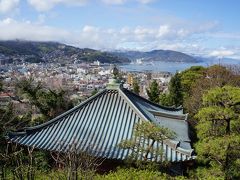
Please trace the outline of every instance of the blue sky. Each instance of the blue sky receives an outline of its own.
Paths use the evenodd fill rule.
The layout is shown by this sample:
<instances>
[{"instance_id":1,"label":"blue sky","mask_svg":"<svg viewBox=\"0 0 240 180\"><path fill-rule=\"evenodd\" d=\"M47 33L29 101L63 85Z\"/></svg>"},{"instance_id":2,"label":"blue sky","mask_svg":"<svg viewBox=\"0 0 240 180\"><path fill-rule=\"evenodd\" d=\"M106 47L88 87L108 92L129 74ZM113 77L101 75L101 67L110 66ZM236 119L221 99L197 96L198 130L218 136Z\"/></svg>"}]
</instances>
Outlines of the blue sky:
<instances>
[{"instance_id":1,"label":"blue sky","mask_svg":"<svg viewBox=\"0 0 240 180\"><path fill-rule=\"evenodd\" d=\"M83 48L85 47L106 50L140 50L145 51L155 49L170 49L193 54L209 56L240 58L240 0L0 0L0 40L21 39L26 40L49 41L56 41L65 43Z\"/></svg>"}]
</instances>

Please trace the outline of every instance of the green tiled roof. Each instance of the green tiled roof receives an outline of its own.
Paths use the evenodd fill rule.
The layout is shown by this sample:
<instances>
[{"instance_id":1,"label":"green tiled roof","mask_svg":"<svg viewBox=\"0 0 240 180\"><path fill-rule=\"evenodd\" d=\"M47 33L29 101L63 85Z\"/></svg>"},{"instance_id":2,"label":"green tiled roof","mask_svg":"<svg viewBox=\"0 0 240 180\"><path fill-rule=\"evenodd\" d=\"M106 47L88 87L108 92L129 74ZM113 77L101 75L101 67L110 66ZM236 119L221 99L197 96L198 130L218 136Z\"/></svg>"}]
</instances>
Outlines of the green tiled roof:
<instances>
[{"instance_id":1,"label":"green tiled roof","mask_svg":"<svg viewBox=\"0 0 240 180\"><path fill-rule=\"evenodd\" d=\"M113 88L109 88L95 95L79 105L46 123L34 127L26 128L24 132L19 132L9 133L8 138L11 141L23 145L51 151L60 151L64 152L68 151L71 145L75 143L77 151L83 151L90 150L96 156L112 159L125 159L132 151L121 149L117 146L122 140L131 139L133 132L134 124L141 120L146 121L150 121L156 124L167 127L176 132L177 136L176 139L167 141L162 144L156 144L156 147L163 146L165 156L164 159L156 159L159 160L180 161L189 160L193 158L192 154L193 150L190 145L190 140L188 136L188 125L186 121L187 115L182 113L182 108L168 108L152 103L145 99L121 87L121 86Z\"/></svg>"}]
</instances>

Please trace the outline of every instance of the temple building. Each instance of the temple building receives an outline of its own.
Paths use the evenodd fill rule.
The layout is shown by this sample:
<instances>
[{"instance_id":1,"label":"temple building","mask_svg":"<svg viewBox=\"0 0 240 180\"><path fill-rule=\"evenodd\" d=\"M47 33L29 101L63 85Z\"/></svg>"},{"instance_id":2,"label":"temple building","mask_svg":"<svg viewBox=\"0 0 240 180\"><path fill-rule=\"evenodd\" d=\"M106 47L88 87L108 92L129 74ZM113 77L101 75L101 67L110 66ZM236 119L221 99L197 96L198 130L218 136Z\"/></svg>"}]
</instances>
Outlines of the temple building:
<instances>
[{"instance_id":1,"label":"temple building","mask_svg":"<svg viewBox=\"0 0 240 180\"><path fill-rule=\"evenodd\" d=\"M140 121L149 121L157 125L169 128L176 133L175 139L162 142L156 144L156 147L162 147L164 156L154 159L157 161L169 161L173 162L186 161L194 159L193 150L191 147L188 132L187 114L183 114L182 108L165 107L151 102L139 96L128 90L123 88L121 84L116 79L112 79L107 88L70 110L47 122L37 126L25 128L23 132L12 132L8 134L8 139L12 142L22 145L50 151L65 152L69 151L73 144L77 152L86 151L90 152L95 156L110 159L115 159L124 160L132 152L127 149L121 149L118 145L123 140L131 139L133 135L134 125Z\"/></svg>"}]
</instances>

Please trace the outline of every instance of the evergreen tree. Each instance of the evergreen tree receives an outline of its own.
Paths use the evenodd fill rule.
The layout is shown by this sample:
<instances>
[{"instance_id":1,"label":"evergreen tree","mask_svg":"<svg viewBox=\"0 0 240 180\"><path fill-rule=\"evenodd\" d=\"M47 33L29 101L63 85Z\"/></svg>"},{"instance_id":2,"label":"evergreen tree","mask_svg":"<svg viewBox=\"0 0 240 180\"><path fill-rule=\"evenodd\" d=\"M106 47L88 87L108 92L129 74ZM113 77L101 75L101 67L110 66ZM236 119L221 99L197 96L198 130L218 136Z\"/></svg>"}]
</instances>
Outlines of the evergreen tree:
<instances>
[{"instance_id":1,"label":"evergreen tree","mask_svg":"<svg viewBox=\"0 0 240 180\"><path fill-rule=\"evenodd\" d=\"M171 78L169 86L169 91L172 103L177 107L178 106L182 105L183 103L183 94L182 90L181 81L180 75L181 74L177 73Z\"/></svg>"},{"instance_id":2,"label":"evergreen tree","mask_svg":"<svg viewBox=\"0 0 240 180\"><path fill-rule=\"evenodd\" d=\"M98 93L98 91L95 87L94 89L91 93L91 96L93 96Z\"/></svg>"},{"instance_id":3,"label":"evergreen tree","mask_svg":"<svg viewBox=\"0 0 240 180\"><path fill-rule=\"evenodd\" d=\"M173 104L171 96L168 94L164 93L160 95L159 99L159 103L164 106L172 106Z\"/></svg>"},{"instance_id":4,"label":"evergreen tree","mask_svg":"<svg viewBox=\"0 0 240 180\"><path fill-rule=\"evenodd\" d=\"M154 102L152 103L157 103L157 104L159 103L160 89L158 84L156 80L154 80L150 85L149 89L147 89L147 93L150 101Z\"/></svg>"},{"instance_id":5,"label":"evergreen tree","mask_svg":"<svg viewBox=\"0 0 240 180\"><path fill-rule=\"evenodd\" d=\"M134 130L134 134L131 140L123 140L119 145L120 148L127 149L131 149L132 153L129 158L134 161L139 158L145 160L143 161L148 161L149 159L149 154L151 154L152 155L150 159L151 160L163 154L163 147L157 147L159 148L154 147L155 142L156 143L161 143L165 140L174 138L176 136L175 132L174 132L169 129L164 127L158 126L148 121L142 121L140 122L135 124Z\"/></svg>"},{"instance_id":6,"label":"evergreen tree","mask_svg":"<svg viewBox=\"0 0 240 180\"><path fill-rule=\"evenodd\" d=\"M195 117L199 120L197 127L197 133L199 140L196 146L196 148L198 155L198 159L203 161L210 167L206 172L210 171L211 173L207 173L206 177L207 176L212 173L217 177L225 176L225 179L240 179L240 173L239 171L240 167L240 102L240 88L229 86L224 86L213 89L203 96L203 107L198 113ZM205 174L199 173L203 175Z\"/></svg>"},{"instance_id":7,"label":"evergreen tree","mask_svg":"<svg viewBox=\"0 0 240 180\"><path fill-rule=\"evenodd\" d=\"M67 98L66 97L66 92L62 90L56 90L48 89L44 88L40 82L35 82L33 78L31 78L27 79L21 80L17 82L16 87L20 96L24 96L29 100L30 104L31 105L37 107L41 113L42 114L48 119L50 119L56 116L72 107L72 105L71 101Z\"/></svg>"},{"instance_id":8,"label":"evergreen tree","mask_svg":"<svg viewBox=\"0 0 240 180\"><path fill-rule=\"evenodd\" d=\"M180 73L179 73L181 80L181 86L183 93L184 98L188 98L189 97L191 92L191 88L195 85L196 81L201 78L204 77L204 72L207 69L201 66L193 66L188 69Z\"/></svg>"},{"instance_id":9,"label":"evergreen tree","mask_svg":"<svg viewBox=\"0 0 240 180\"><path fill-rule=\"evenodd\" d=\"M186 110L190 115L190 116L194 116L198 111L201 107L202 103L202 97L205 92L213 88L220 87L222 87L226 85L236 86L240 86L240 78L239 73L237 73L226 67L218 65L214 65L209 67L205 69L197 68L200 70L190 68L190 69L185 71L181 73L181 83L183 91L184 97L184 107Z\"/></svg>"},{"instance_id":10,"label":"evergreen tree","mask_svg":"<svg viewBox=\"0 0 240 180\"><path fill-rule=\"evenodd\" d=\"M139 95L140 91L140 88L136 79L134 79L133 84L133 92L138 95Z\"/></svg>"},{"instance_id":11,"label":"evergreen tree","mask_svg":"<svg viewBox=\"0 0 240 180\"><path fill-rule=\"evenodd\" d=\"M8 155L9 151L8 152L9 144L6 138L7 131L11 131L15 130L20 129L29 125L31 121L31 112L22 116L18 116L18 112L17 111L14 107L13 103L9 102L6 106L1 106L0 109L0 179L9 179L7 178L6 177L7 173L11 167L9 168L8 164L11 164L11 160ZM0 92L4 91L3 85L1 81L0 83L0 88L1 86ZM13 157L17 155L12 153Z\"/></svg>"}]
</instances>

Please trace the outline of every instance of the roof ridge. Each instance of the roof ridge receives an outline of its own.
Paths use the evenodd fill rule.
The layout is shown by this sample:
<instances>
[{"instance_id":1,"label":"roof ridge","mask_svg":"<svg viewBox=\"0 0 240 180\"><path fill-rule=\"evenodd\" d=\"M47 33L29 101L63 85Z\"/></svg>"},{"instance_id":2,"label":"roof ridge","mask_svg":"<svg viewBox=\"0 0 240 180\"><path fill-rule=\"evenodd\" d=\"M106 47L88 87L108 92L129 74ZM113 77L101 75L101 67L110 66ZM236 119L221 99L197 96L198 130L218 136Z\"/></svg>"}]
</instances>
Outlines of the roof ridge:
<instances>
[{"instance_id":1,"label":"roof ridge","mask_svg":"<svg viewBox=\"0 0 240 180\"><path fill-rule=\"evenodd\" d=\"M156 106L165 110L177 112L175 111L180 111L184 108L182 106L176 107L169 107L154 103L149 100L144 98L141 96L134 93L133 92L126 89L123 90L125 90L132 94L133 95L141 99L146 102L151 104L152 105Z\"/></svg>"},{"instance_id":2,"label":"roof ridge","mask_svg":"<svg viewBox=\"0 0 240 180\"><path fill-rule=\"evenodd\" d=\"M140 117L141 117L145 120L149 121L150 119L139 109L142 109L138 107L134 102L130 100L126 94L125 94L123 90L127 90L124 88L119 88L118 91L120 95L121 96L127 101L132 108L134 108L135 111L136 109L136 111Z\"/></svg>"}]
</instances>

